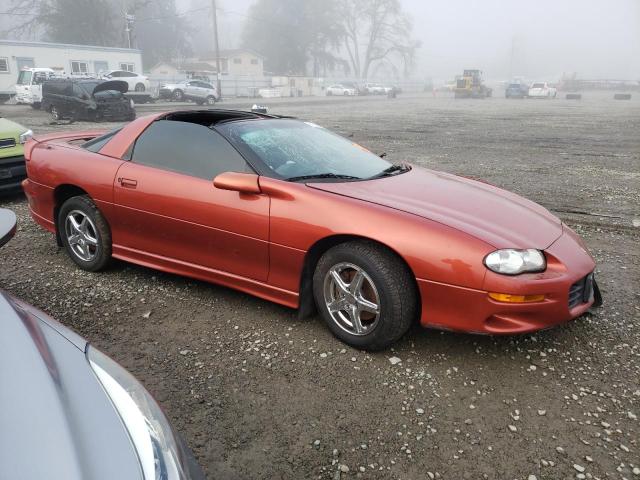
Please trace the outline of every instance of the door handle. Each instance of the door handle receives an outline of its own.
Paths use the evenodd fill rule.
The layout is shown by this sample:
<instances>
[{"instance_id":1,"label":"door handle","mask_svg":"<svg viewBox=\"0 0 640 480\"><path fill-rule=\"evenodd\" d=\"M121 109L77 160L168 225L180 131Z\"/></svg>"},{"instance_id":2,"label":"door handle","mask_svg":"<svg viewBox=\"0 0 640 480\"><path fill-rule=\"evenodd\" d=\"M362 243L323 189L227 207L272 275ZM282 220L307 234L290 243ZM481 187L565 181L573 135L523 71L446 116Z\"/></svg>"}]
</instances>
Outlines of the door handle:
<instances>
[{"instance_id":1,"label":"door handle","mask_svg":"<svg viewBox=\"0 0 640 480\"><path fill-rule=\"evenodd\" d=\"M137 180L130 179L124 178L118 178L118 183L120 183L122 187L127 188L134 188L134 190L137 186Z\"/></svg>"}]
</instances>

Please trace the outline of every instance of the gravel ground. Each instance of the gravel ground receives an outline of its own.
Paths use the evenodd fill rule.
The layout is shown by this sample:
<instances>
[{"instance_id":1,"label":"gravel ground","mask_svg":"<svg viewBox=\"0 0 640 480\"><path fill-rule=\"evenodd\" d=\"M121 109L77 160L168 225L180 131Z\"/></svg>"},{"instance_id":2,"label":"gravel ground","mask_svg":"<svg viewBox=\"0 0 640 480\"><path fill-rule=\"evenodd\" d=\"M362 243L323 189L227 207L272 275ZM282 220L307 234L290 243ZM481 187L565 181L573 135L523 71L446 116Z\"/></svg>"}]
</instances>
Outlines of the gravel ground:
<instances>
[{"instance_id":1,"label":"gravel ground","mask_svg":"<svg viewBox=\"0 0 640 480\"><path fill-rule=\"evenodd\" d=\"M0 257L0 287L36 305L79 332L134 373L156 397L193 449L211 479L379 478L384 479L489 479L640 478L640 135L640 100L614 101L611 94L583 94L583 100L459 100L430 97L271 100L271 113L296 115L332 128L379 152L386 151L392 161L407 160L436 169L484 179L544 204L582 235L598 262L597 276L605 299L604 307L564 326L532 335L494 338L414 329L390 351L370 354L349 348L333 338L318 318L299 322L294 311L227 289L118 262L105 273L91 274L77 270L51 236L35 226L28 216L25 198L0 199L0 206L16 210L20 223L17 237L4 248ZM4 106L0 112L40 132L89 128L89 124L50 125L46 114L17 106ZM139 106L139 113L177 106Z\"/></svg>"}]
</instances>

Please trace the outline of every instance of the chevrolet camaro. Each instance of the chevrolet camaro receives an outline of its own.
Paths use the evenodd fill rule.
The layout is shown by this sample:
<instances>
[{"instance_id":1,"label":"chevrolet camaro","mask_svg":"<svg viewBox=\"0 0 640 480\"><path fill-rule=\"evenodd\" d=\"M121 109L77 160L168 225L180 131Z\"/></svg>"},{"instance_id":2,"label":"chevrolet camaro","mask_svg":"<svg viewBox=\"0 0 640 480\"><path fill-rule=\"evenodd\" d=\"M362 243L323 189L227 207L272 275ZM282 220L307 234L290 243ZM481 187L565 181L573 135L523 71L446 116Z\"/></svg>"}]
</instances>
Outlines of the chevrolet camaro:
<instances>
[{"instance_id":1,"label":"chevrolet camaro","mask_svg":"<svg viewBox=\"0 0 640 480\"><path fill-rule=\"evenodd\" d=\"M34 137L25 148L28 178L23 184L33 219L52 233L79 267L93 272L105 268L112 257L156 269L228 286L299 310L301 318L319 311L333 334L350 345L371 350L382 349L397 341L417 319L423 326L487 334L516 334L544 329L574 319L600 300L594 277L595 262L580 238L546 209L526 199L486 183L403 163L393 164L357 144L311 122L247 112L206 110L161 113L137 119L117 131L58 133Z\"/></svg>"}]
</instances>

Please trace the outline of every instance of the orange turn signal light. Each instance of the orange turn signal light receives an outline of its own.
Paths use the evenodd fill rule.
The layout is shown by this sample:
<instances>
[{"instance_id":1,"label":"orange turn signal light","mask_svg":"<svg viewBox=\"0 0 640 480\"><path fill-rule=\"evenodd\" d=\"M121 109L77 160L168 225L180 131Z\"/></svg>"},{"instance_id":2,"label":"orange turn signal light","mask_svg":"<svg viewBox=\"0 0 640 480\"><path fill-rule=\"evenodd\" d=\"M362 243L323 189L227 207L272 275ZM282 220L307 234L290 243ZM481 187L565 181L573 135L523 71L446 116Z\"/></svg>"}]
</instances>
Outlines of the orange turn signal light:
<instances>
[{"instance_id":1,"label":"orange turn signal light","mask_svg":"<svg viewBox=\"0 0 640 480\"><path fill-rule=\"evenodd\" d=\"M545 295L540 294L538 295L516 295L500 293L489 292L489 297L494 300L499 302L510 303L522 303L539 302L545 300Z\"/></svg>"}]
</instances>

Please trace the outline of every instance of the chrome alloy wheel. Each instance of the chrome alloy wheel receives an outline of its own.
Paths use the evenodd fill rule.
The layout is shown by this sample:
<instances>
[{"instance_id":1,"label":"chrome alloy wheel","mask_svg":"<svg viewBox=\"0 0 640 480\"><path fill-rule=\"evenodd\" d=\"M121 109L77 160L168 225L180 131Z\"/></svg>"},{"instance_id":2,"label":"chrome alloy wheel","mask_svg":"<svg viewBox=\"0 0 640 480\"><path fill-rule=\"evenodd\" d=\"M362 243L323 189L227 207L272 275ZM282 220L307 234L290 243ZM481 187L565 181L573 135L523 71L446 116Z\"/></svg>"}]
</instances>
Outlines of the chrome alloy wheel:
<instances>
[{"instance_id":1,"label":"chrome alloy wheel","mask_svg":"<svg viewBox=\"0 0 640 480\"><path fill-rule=\"evenodd\" d=\"M83 261L90 262L96 258L99 248L97 230L94 224L88 216L83 212L79 210L73 210L67 216L65 220L65 232L68 244L75 255Z\"/></svg>"},{"instance_id":2,"label":"chrome alloy wheel","mask_svg":"<svg viewBox=\"0 0 640 480\"><path fill-rule=\"evenodd\" d=\"M380 321L380 298L373 280L362 268L350 263L340 263L329 269L324 280L324 298L326 306L334 322L343 330L350 334L358 336L366 335L373 331Z\"/></svg>"}]
</instances>

